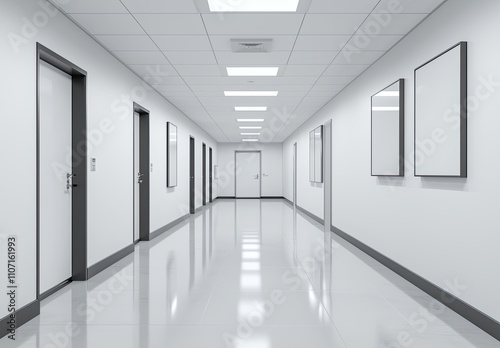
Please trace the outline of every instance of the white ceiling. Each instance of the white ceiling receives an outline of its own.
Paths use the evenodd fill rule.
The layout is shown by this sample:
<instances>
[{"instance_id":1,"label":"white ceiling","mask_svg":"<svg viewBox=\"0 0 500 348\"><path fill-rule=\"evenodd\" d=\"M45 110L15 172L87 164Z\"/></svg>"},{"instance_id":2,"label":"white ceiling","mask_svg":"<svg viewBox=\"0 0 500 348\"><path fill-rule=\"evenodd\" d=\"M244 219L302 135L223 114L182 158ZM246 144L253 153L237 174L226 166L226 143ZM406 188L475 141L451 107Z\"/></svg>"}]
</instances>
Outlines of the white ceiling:
<instances>
[{"instance_id":1,"label":"white ceiling","mask_svg":"<svg viewBox=\"0 0 500 348\"><path fill-rule=\"evenodd\" d=\"M74 0L59 7L126 65L152 85L157 91L220 142L238 142L242 139L236 118L264 117L262 141L281 142L414 28L446 0L300 0L298 13L210 13L205 0ZM232 53L230 40L234 38L273 39L273 50L268 53ZM226 66L272 66L280 68L278 77L227 77ZM278 90L278 97L224 97L224 90ZM269 106L268 112L234 112L234 106ZM397 4L397 13L386 14ZM233 0L219 0L223 3L229 3ZM364 33L370 33L368 41Z\"/></svg>"}]
</instances>

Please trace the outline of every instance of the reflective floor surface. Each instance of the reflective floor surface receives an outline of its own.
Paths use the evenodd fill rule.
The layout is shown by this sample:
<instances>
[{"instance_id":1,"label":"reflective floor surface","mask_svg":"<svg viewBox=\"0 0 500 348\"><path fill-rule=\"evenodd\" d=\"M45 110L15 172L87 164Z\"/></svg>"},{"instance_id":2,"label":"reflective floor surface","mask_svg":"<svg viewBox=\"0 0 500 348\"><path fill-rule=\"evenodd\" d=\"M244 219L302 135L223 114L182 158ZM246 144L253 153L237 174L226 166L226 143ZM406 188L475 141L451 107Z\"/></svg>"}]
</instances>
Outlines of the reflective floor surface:
<instances>
[{"instance_id":1,"label":"reflective floor surface","mask_svg":"<svg viewBox=\"0 0 500 348\"><path fill-rule=\"evenodd\" d=\"M74 282L42 302L41 315L17 330L17 341L0 340L0 347L41 347L45 348L78 347L127 347L280 348L300 347L329 348L431 348L500 347L500 343L354 247L330 233L323 233L323 227L281 200L218 200L174 229L150 242L136 244L135 252L86 282Z\"/></svg>"}]
</instances>

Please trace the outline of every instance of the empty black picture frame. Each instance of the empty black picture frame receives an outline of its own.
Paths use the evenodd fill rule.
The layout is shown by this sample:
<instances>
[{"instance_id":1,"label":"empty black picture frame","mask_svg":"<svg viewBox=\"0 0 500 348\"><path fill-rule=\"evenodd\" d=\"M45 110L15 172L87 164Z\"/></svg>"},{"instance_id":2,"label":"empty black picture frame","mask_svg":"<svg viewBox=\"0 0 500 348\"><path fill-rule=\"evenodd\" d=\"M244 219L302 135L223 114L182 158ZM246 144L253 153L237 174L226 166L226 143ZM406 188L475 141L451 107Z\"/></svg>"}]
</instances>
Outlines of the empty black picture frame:
<instances>
[{"instance_id":1,"label":"empty black picture frame","mask_svg":"<svg viewBox=\"0 0 500 348\"><path fill-rule=\"evenodd\" d=\"M167 138L167 161L166 159L167 167L167 187L171 188L177 186L177 172L178 150L178 133L177 126L170 122L167 122L167 132L166 130Z\"/></svg>"},{"instance_id":2,"label":"empty black picture frame","mask_svg":"<svg viewBox=\"0 0 500 348\"><path fill-rule=\"evenodd\" d=\"M404 135L405 123L405 83L404 79L399 79L371 97L371 176L403 177L405 173L405 153L404 149L405 139Z\"/></svg>"},{"instance_id":3,"label":"empty black picture frame","mask_svg":"<svg viewBox=\"0 0 500 348\"><path fill-rule=\"evenodd\" d=\"M414 70L414 91L415 95L414 116L414 176L419 177L448 177L467 178L467 82L467 42L460 42ZM435 109L429 110L429 105L433 105Z\"/></svg>"}]
</instances>

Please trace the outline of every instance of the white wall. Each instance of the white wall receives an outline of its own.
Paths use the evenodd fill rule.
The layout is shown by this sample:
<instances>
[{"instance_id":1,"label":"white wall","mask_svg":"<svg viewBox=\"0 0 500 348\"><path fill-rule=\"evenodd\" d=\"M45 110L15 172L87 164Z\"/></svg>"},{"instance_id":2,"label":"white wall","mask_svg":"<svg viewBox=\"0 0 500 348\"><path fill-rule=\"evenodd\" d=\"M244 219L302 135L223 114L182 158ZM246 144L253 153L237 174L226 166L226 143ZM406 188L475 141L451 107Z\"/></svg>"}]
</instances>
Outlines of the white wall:
<instances>
[{"instance_id":1,"label":"white wall","mask_svg":"<svg viewBox=\"0 0 500 348\"><path fill-rule=\"evenodd\" d=\"M218 148L219 179L217 181L219 196L226 196L235 197L235 151L242 150L251 150L262 151L262 191L261 195L265 197L282 196L282 180L283 176L282 167L282 143L276 143L254 144L236 143L219 143Z\"/></svg>"},{"instance_id":2,"label":"white wall","mask_svg":"<svg viewBox=\"0 0 500 348\"><path fill-rule=\"evenodd\" d=\"M299 132L292 142L290 137L283 145L283 166L284 170L283 187L284 197L293 202L293 146L296 141L297 144L297 205L302 208L312 213L322 219L324 218L324 209L323 205L324 199L324 183L314 183L309 181L309 132L323 123L313 123L307 132Z\"/></svg>"},{"instance_id":3,"label":"white wall","mask_svg":"<svg viewBox=\"0 0 500 348\"><path fill-rule=\"evenodd\" d=\"M16 235L18 239L18 282L20 286L17 299L18 309L36 299L36 274L36 186L36 127L36 43L39 42L87 71L89 157L97 157L97 172L88 172L88 267L132 243L133 176L133 134L132 103L136 101L151 112L150 126L151 132L151 161L154 167L151 177L151 231L170 223L187 212L188 198L188 136L193 135L197 142L197 156L200 157L202 140L214 149L214 161L217 162L217 144L212 138L154 91L144 89L144 83L63 15L52 13L48 16L37 1L13 1L1 0L0 23L2 62L0 66L0 92L3 108L3 115L0 119L0 193L0 258L6 261L6 239L8 235ZM179 128L179 186L167 191L165 179L166 147L166 121L174 122ZM7 315L7 296L0 296L0 318ZM6 267L0 269L0 287L6 288ZM30 28L26 23L35 20L37 24ZM201 206L201 197L197 193L197 206ZM201 187L201 174L197 179L197 187ZM19 45L10 44L13 37Z\"/></svg>"},{"instance_id":4,"label":"white wall","mask_svg":"<svg viewBox=\"0 0 500 348\"><path fill-rule=\"evenodd\" d=\"M494 270L500 262L500 222L498 218L500 185L500 157L498 153L500 146L500 118L498 114L500 107L500 49L498 45L500 2L493 0L472 1L455 0L449 1L289 138L284 142L285 168L291 168L291 147L297 140L300 147L307 147L307 133L316 126L333 118L333 203L332 207L333 225L337 227L435 284L452 291L446 283L457 281L466 288L459 288L458 297L495 319L500 321L500 304L498 297L500 278ZM406 178L389 180L370 177L370 96L399 78L406 78L406 111L405 147L407 162L411 162L413 155L413 69L460 41L468 41L469 89L469 175L468 179L442 178L414 178L412 163L406 163ZM309 209L317 198L307 180L308 161L303 156L299 168L299 185L308 197L299 197L299 204ZM291 172L286 169L285 196L291 197Z\"/></svg>"}]
</instances>

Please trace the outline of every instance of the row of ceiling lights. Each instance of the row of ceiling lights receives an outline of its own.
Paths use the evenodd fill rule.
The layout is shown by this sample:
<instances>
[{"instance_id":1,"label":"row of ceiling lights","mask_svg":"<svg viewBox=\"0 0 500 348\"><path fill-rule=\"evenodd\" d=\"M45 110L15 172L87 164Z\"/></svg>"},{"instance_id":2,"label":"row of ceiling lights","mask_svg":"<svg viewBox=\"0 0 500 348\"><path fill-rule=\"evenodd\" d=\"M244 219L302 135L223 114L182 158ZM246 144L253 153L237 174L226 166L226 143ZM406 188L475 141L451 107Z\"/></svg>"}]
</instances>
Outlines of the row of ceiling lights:
<instances>
[{"instance_id":1,"label":"row of ceiling lights","mask_svg":"<svg viewBox=\"0 0 500 348\"><path fill-rule=\"evenodd\" d=\"M249 77L273 77L278 75L279 68L275 67L227 67L228 76ZM276 97L279 92L277 91L224 91L224 95L227 97ZM265 112L269 108L266 106L235 106L235 112ZM240 126L240 131L245 131L240 133L243 136L260 136L260 132L248 132L248 130L252 130L256 131L262 129L262 126ZM237 122L244 123L242 122L257 123L265 122L263 118L238 118ZM257 138L248 138L246 137L241 140L244 142L256 142L260 140Z\"/></svg>"}]
</instances>

